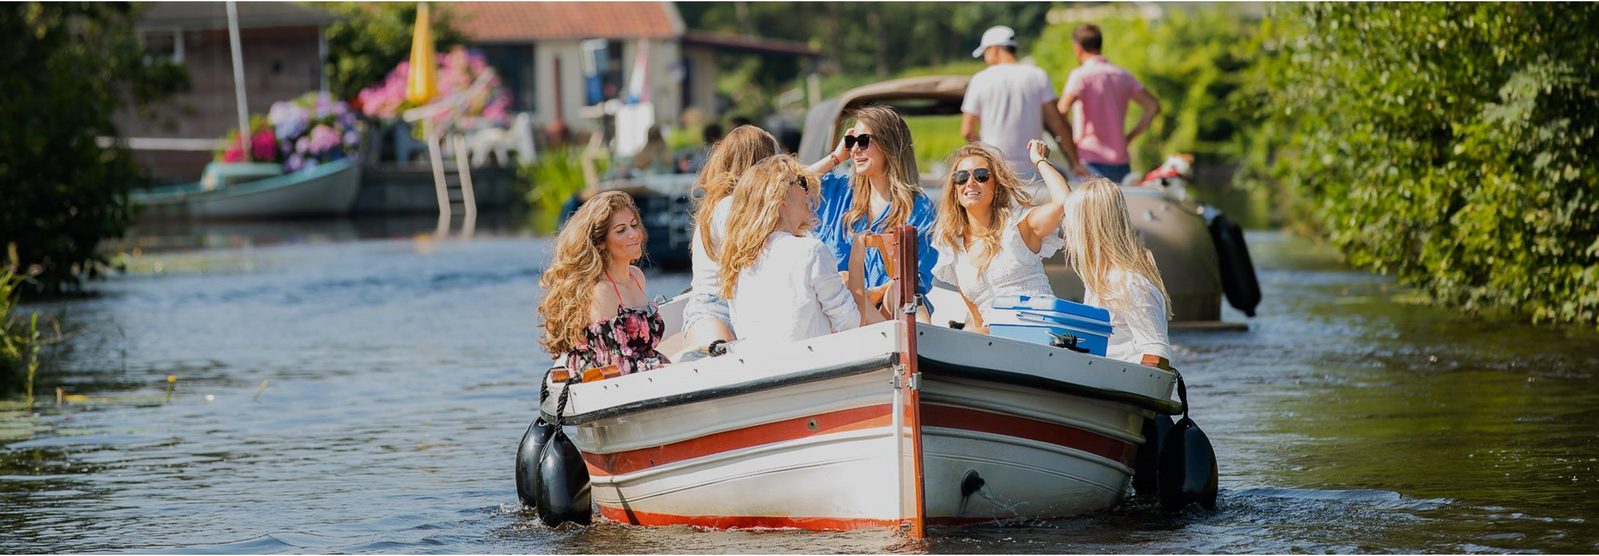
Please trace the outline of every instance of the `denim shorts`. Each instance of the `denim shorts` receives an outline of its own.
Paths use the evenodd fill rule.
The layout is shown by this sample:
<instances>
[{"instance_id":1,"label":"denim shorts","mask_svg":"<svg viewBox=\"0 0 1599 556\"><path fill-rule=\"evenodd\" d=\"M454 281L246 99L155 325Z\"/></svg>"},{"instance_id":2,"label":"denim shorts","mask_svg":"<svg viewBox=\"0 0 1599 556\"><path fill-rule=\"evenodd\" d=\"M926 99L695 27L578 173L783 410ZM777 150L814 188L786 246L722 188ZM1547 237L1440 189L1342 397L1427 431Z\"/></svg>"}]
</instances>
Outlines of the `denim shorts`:
<instances>
[{"instance_id":1,"label":"denim shorts","mask_svg":"<svg viewBox=\"0 0 1599 556\"><path fill-rule=\"evenodd\" d=\"M716 294L703 292L691 294L684 308L683 325L683 330L690 330L700 320L704 318L712 318L722 321L732 332L732 326L730 316L730 308L727 300Z\"/></svg>"}]
</instances>

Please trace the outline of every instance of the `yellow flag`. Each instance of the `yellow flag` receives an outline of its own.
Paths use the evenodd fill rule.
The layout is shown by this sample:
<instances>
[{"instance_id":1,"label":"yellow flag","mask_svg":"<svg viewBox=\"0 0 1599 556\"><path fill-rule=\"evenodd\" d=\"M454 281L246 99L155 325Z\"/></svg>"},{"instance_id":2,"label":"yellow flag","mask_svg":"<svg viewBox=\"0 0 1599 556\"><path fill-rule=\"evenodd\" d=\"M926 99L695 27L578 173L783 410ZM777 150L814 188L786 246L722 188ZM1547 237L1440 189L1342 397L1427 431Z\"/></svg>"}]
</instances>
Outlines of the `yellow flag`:
<instances>
[{"instance_id":1,"label":"yellow flag","mask_svg":"<svg viewBox=\"0 0 1599 556\"><path fill-rule=\"evenodd\" d=\"M434 59L435 55L430 23L428 3L419 2L413 35L413 44L410 56L406 88L406 99L416 105L423 105L432 99L436 90L436 65Z\"/></svg>"}]
</instances>

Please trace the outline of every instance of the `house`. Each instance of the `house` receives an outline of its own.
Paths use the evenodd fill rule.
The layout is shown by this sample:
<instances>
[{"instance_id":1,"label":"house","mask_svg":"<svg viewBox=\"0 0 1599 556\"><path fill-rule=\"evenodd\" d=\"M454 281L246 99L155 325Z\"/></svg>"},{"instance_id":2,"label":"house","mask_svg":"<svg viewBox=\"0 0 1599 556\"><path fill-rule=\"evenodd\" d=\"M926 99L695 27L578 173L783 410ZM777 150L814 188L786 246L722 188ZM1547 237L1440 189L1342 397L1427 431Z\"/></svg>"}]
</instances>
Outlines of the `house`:
<instances>
[{"instance_id":1,"label":"house","mask_svg":"<svg viewBox=\"0 0 1599 556\"><path fill-rule=\"evenodd\" d=\"M153 117L146 117L128 110L119 111L114 120L138 162L160 178L172 181L197 178L224 136L239 125L226 7L223 2L149 2L134 25L143 43L187 68L192 90L152 108ZM266 113L274 102L294 98L308 91L326 89L327 81L322 62L326 57L325 29L334 19L329 13L297 4L272 2L238 2L237 10L247 103L250 113Z\"/></svg>"},{"instance_id":2,"label":"house","mask_svg":"<svg viewBox=\"0 0 1599 556\"><path fill-rule=\"evenodd\" d=\"M821 52L802 43L753 37L727 37L687 31L676 7L672 2L450 2L437 5L452 27L461 32L471 47L481 49L512 93L514 110L531 112L542 129L558 118L571 130L591 131L599 125L592 106L607 98L626 98L638 67L646 74L644 95L653 103L657 123L675 125L687 107L711 116L718 115L715 56L720 53L784 56L815 60Z\"/></svg>"}]
</instances>

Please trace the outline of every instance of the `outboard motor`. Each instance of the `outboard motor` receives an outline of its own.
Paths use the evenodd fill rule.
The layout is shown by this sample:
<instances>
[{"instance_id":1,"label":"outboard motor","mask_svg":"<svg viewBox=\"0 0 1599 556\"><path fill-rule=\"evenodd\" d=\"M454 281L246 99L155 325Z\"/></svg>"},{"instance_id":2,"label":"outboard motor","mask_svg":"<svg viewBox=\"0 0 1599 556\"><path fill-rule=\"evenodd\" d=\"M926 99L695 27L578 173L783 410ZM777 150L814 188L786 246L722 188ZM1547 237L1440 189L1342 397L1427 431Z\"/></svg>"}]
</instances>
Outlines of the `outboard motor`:
<instances>
[{"instance_id":1,"label":"outboard motor","mask_svg":"<svg viewBox=\"0 0 1599 556\"><path fill-rule=\"evenodd\" d=\"M1255 316L1255 310L1261 299L1261 291L1241 228L1219 211L1207 206L1204 215L1217 253L1223 291L1230 305L1251 317Z\"/></svg>"},{"instance_id":2,"label":"outboard motor","mask_svg":"<svg viewBox=\"0 0 1599 556\"><path fill-rule=\"evenodd\" d=\"M545 421L541 416L530 425L520 442L517 450L515 476L518 498L524 506L537 508L536 494L540 489L538 465L541 452L552 434L554 427Z\"/></svg>"}]
</instances>

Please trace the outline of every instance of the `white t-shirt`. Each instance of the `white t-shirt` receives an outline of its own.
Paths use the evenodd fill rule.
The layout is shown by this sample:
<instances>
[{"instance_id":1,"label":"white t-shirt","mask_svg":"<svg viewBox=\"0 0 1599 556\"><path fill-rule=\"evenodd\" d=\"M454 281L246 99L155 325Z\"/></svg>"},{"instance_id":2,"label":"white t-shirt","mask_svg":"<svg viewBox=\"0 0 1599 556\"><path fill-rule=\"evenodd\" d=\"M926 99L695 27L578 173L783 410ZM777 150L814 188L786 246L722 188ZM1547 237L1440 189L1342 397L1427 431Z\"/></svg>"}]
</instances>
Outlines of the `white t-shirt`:
<instances>
[{"instance_id":1,"label":"white t-shirt","mask_svg":"<svg viewBox=\"0 0 1599 556\"><path fill-rule=\"evenodd\" d=\"M691 247L691 263L692 267L691 290L695 293L704 293L720 295L720 264L705 250L702 238L706 231L696 228ZM730 195L720 200L713 208L709 231L713 244L719 249L726 234L727 222L730 216L732 196Z\"/></svg>"},{"instance_id":2,"label":"white t-shirt","mask_svg":"<svg viewBox=\"0 0 1599 556\"><path fill-rule=\"evenodd\" d=\"M1044 129L1042 108L1044 103L1057 99L1051 81L1045 71L1033 65L1016 63L992 65L974 75L969 82L961 109L963 113L975 115L980 119L979 140L997 148L1016 171L1032 171L1026 147L1030 140L1043 138Z\"/></svg>"},{"instance_id":3,"label":"white t-shirt","mask_svg":"<svg viewBox=\"0 0 1599 556\"><path fill-rule=\"evenodd\" d=\"M1120 282L1125 289L1130 292L1130 306L1121 310L1105 306L1097 293L1091 290L1085 292L1084 304L1105 307L1110 311L1113 330L1108 342L1106 358L1139 364L1144 354L1154 354L1172 360L1172 354L1168 334L1167 312L1162 294L1152 281L1138 274L1115 269L1108 276L1110 282Z\"/></svg>"},{"instance_id":4,"label":"white t-shirt","mask_svg":"<svg viewBox=\"0 0 1599 556\"><path fill-rule=\"evenodd\" d=\"M738 331L741 344L750 345L801 340L859 327L860 313L837 270L837 263L831 251L819 239L778 231L769 236L765 248L755 262L741 273L730 303L732 325Z\"/></svg>"}]
</instances>

